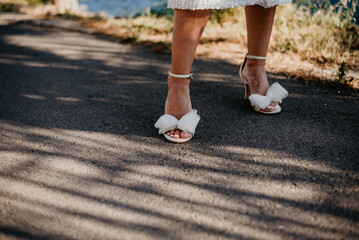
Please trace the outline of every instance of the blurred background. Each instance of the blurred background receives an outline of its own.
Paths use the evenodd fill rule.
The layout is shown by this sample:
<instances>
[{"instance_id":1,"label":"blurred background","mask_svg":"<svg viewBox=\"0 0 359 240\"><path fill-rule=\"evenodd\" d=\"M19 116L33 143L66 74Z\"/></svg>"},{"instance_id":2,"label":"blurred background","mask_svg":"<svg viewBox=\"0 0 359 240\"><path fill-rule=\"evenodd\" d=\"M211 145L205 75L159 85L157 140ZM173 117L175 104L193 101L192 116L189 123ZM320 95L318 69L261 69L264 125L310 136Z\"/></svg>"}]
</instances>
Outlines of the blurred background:
<instances>
[{"instance_id":1,"label":"blurred background","mask_svg":"<svg viewBox=\"0 0 359 240\"><path fill-rule=\"evenodd\" d=\"M98 12L103 11L115 17L118 16L132 16L138 14L144 13L147 7L151 7L151 12L163 15L164 14L171 14L171 11L167 11L166 7L167 1L155 0L105 0L107 1L99 0L79 0L80 3L86 5L89 11L94 12ZM355 10L352 13L355 18L356 23L359 23L358 1L345 1L335 0L325 1L293 0L293 3L296 3L300 6L305 6L310 7L312 12L314 12L319 9L324 8L328 9L329 6L336 6L336 11L340 11L347 8ZM352 7L356 5L355 9Z\"/></svg>"},{"instance_id":2,"label":"blurred background","mask_svg":"<svg viewBox=\"0 0 359 240\"><path fill-rule=\"evenodd\" d=\"M308 81L323 81L359 88L359 0L339 0L321 1L295 0L292 2L278 7L268 57L267 69L274 72L279 72ZM126 43L148 45L157 53L169 54L171 50L171 36L173 21L173 10L166 8L167 1L163 0L0 0L0 11L28 14L39 19L47 19L58 18L81 22L85 27L94 29L95 33L108 35L116 38L121 42ZM221 10L213 10L209 24L205 31L197 52L198 56L223 59L240 63L246 51L246 40L245 21L243 8Z\"/></svg>"}]
</instances>

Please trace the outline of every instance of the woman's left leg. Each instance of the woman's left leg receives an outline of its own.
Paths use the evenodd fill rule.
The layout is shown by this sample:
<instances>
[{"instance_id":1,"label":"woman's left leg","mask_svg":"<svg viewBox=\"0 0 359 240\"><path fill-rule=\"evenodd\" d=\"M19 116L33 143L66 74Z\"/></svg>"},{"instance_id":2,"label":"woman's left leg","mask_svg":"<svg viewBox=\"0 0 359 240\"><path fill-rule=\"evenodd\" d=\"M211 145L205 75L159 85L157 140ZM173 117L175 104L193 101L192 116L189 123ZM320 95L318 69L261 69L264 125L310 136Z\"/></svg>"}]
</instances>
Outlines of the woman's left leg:
<instances>
[{"instance_id":1,"label":"woman's left leg","mask_svg":"<svg viewBox=\"0 0 359 240\"><path fill-rule=\"evenodd\" d=\"M275 15L276 7L267 8L257 5L253 5L249 6L246 6L245 9L247 29L247 35L248 55L261 56L265 57L267 54L270 39ZM248 59L244 67L242 72L243 76L249 84L250 92L252 94L256 94L265 95L269 85L265 69L266 60ZM268 107L262 111L271 112L274 108ZM271 106L275 106L279 103L275 102L272 102Z\"/></svg>"}]
</instances>

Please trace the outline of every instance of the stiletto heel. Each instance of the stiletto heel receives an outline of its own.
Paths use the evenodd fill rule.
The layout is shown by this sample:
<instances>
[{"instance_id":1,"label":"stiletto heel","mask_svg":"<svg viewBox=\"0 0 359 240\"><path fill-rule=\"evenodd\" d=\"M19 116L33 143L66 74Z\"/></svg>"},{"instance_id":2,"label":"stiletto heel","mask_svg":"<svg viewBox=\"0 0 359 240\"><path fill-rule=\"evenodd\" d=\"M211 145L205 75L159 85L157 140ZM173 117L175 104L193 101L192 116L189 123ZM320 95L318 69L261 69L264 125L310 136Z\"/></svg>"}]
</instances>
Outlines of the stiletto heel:
<instances>
[{"instance_id":1,"label":"stiletto heel","mask_svg":"<svg viewBox=\"0 0 359 240\"><path fill-rule=\"evenodd\" d=\"M283 88L277 81L269 87L267 91L265 96L257 94L250 94L249 84L242 75L242 71L244 67L247 60L248 59L266 60L268 58L259 56L254 56L246 54L245 59L241 66L240 65L239 74L240 80L244 83L245 87L245 94L244 98L245 100L249 99L250 102L254 111L259 112L265 114L276 114L281 112L281 108L278 103L276 107L272 107L270 104L274 101L276 101L279 103L288 96L288 91ZM267 108L275 108L273 111L268 112L263 110Z\"/></svg>"},{"instance_id":2,"label":"stiletto heel","mask_svg":"<svg viewBox=\"0 0 359 240\"><path fill-rule=\"evenodd\" d=\"M244 84L245 86L245 91L244 100L246 101L249 97L249 85L248 84Z\"/></svg>"},{"instance_id":3,"label":"stiletto heel","mask_svg":"<svg viewBox=\"0 0 359 240\"><path fill-rule=\"evenodd\" d=\"M163 134L165 138L169 141L177 143L184 143L190 141L194 135L197 126L200 119L200 117L197 113L197 109L193 109L186 114L179 120L175 117L169 114L165 114L161 116L155 124L155 127L159 129L159 134ZM193 135L189 138L175 138L165 133L172 130L175 130L178 129L191 134ZM169 75L176 78L187 79L193 79L192 73L187 75L180 75L169 72Z\"/></svg>"}]
</instances>

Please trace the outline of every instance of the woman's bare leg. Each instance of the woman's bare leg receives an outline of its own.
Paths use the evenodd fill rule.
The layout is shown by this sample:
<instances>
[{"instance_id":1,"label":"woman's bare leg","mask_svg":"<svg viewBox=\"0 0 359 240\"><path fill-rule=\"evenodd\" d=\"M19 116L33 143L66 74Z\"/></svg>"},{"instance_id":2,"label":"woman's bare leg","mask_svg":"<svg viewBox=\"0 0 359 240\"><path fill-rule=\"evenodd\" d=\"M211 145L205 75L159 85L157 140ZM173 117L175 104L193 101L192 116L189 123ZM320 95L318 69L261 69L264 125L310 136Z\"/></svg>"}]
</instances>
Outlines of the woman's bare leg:
<instances>
[{"instance_id":1,"label":"woman's bare leg","mask_svg":"<svg viewBox=\"0 0 359 240\"><path fill-rule=\"evenodd\" d=\"M248 54L256 56L266 56L268 48L273 25L276 7L268 8L264 8L258 5L254 5L245 7L246 20L247 28L247 32ZM257 60L247 59L246 65L243 70L243 75L247 81L249 85L251 94L258 94L265 95L267 90L269 86L267 77L265 69L265 64L266 60ZM263 111L271 111L274 109L267 108ZM274 102L271 106L274 106L279 103Z\"/></svg>"},{"instance_id":2,"label":"woman's bare leg","mask_svg":"<svg viewBox=\"0 0 359 240\"><path fill-rule=\"evenodd\" d=\"M196 50L200 39L210 15L211 10L200 10L196 11L188 10L178 10L176 9L174 13L174 27L172 43L172 61L171 72L175 74L188 74L190 73ZM181 79L168 76L168 94L165 107L165 113L170 114L179 119L180 118L187 113L191 111L192 107L189 92L190 79ZM179 130L174 130L169 132L170 135L175 138L187 138L191 137L191 133L186 133Z\"/></svg>"}]
</instances>

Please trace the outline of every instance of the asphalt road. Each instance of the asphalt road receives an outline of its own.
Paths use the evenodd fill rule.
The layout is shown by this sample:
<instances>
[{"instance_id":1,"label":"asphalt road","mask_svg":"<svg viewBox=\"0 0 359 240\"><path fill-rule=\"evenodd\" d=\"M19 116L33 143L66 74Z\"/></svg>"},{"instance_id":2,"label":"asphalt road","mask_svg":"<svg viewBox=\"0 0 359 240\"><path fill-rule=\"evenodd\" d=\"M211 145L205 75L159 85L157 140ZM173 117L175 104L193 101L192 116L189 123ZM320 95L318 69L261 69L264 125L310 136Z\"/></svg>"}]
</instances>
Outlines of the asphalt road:
<instances>
[{"instance_id":1,"label":"asphalt road","mask_svg":"<svg viewBox=\"0 0 359 240\"><path fill-rule=\"evenodd\" d=\"M279 74L269 73L272 82L277 81L291 93L282 105L283 111L280 115L268 116L253 112L242 100L243 88L237 76L238 66L224 61L202 58L195 59L193 71L196 77L191 86L192 103L202 117L193 140L187 144L171 144L158 134L153 125L163 112L166 93L166 74L170 66L170 56L153 54L148 48L120 44L103 37L29 25L22 23L11 23L0 26L0 239L142 239L199 239L359 239L359 160L358 156L359 138L359 94L351 91L298 82Z\"/></svg>"}]
</instances>

